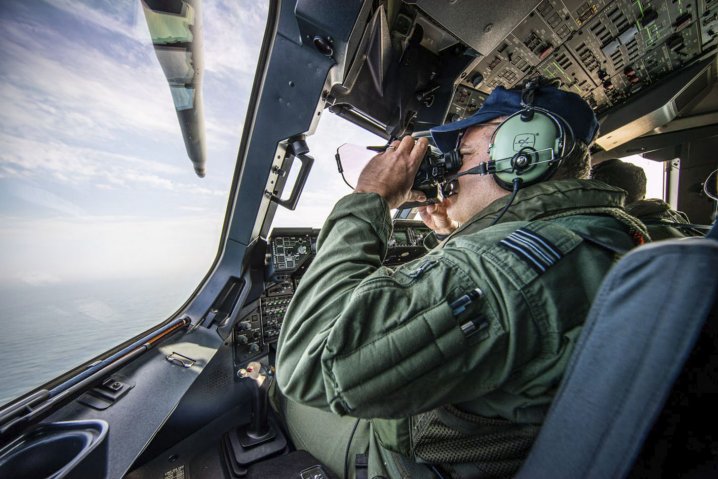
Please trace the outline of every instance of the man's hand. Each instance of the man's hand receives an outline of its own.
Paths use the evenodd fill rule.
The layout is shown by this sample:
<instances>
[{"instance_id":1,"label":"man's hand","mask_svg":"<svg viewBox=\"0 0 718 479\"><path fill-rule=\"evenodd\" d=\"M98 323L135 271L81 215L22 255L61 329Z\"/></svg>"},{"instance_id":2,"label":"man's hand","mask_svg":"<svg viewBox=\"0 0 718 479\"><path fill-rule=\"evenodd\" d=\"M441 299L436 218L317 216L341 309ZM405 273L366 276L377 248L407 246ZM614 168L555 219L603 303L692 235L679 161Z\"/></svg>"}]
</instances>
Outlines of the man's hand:
<instances>
[{"instance_id":1,"label":"man's hand","mask_svg":"<svg viewBox=\"0 0 718 479\"><path fill-rule=\"evenodd\" d=\"M396 208L407 201L426 201L424 193L416 192L411 190L414 178L428 147L428 139L422 138L416 141L410 136L406 136L400 141L396 141L384 152L374 157L364 168L358 180L355 192L371 192L379 194L386 200L390 208Z\"/></svg>"},{"instance_id":2,"label":"man's hand","mask_svg":"<svg viewBox=\"0 0 718 479\"><path fill-rule=\"evenodd\" d=\"M458 228L458 223L449 218L447 212L447 201L446 199L440 203L419 207L418 210L422 220L426 225L436 233L442 235L448 235Z\"/></svg>"}]
</instances>

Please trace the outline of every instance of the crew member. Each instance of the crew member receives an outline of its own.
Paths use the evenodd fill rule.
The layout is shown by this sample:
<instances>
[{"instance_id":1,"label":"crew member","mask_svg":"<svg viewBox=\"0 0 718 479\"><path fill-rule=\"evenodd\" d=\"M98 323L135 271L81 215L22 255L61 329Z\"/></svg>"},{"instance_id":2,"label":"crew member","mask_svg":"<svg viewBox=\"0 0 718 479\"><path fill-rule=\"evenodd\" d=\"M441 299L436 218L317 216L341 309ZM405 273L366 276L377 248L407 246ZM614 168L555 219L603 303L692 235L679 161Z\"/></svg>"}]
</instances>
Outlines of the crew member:
<instances>
[{"instance_id":1,"label":"crew member","mask_svg":"<svg viewBox=\"0 0 718 479\"><path fill-rule=\"evenodd\" d=\"M655 198L645 199L647 179L643 169L633 164L616 159L610 159L595 165L591 170L591 178L624 189L627 193L626 204L625 208L628 213L644 222L653 241L678 238L689 236L704 236L701 232L691 228L688 216L683 212L672 209L669 204L660 199Z\"/></svg>"},{"instance_id":2,"label":"crew member","mask_svg":"<svg viewBox=\"0 0 718 479\"><path fill-rule=\"evenodd\" d=\"M590 107L579 96L534 81L521 91L496 88L473 117L432 130L433 139L444 152L458 148L463 164L443 204L424 211L425 222L447 236L440 246L421 258L393 270L382 266L392 228L389 210L418 197L409 188L427 149L427 140L405 137L371 160L360 175L355 192L337 202L320 233L317 254L298 287L285 319L278 344L277 382L284 396L282 409L296 448L308 450L340 476L361 474L361 461L355 463L356 452L368 453L368 478L502 477L514 474L526 457L557 388L601 280L620 253L645 240L644 226L623 212L624 191L586 179L589 167L588 147L596 136L598 124Z\"/></svg>"}]
</instances>

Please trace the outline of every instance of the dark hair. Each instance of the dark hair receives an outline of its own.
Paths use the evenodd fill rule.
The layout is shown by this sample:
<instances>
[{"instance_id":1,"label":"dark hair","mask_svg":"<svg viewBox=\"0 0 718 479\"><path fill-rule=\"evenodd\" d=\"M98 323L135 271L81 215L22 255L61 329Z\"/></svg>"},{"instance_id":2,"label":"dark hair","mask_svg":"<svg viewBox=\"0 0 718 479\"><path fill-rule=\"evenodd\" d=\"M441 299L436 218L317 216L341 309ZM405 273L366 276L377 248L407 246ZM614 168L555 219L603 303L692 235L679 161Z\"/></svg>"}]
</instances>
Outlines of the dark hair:
<instances>
[{"instance_id":1,"label":"dark hair","mask_svg":"<svg viewBox=\"0 0 718 479\"><path fill-rule=\"evenodd\" d=\"M645 173L643 169L630 163L624 162L619 159L610 159L593 166L591 170L591 178L623 189L628 193L626 200L627 204L643 199L646 193L646 185L647 181Z\"/></svg>"},{"instance_id":2,"label":"dark hair","mask_svg":"<svg viewBox=\"0 0 718 479\"><path fill-rule=\"evenodd\" d=\"M576 140L575 145L567 157L563 159L558 169L552 178L556 180L567 179L585 179L589 177L590 165L591 160L589 147L582 140Z\"/></svg>"}]
</instances>

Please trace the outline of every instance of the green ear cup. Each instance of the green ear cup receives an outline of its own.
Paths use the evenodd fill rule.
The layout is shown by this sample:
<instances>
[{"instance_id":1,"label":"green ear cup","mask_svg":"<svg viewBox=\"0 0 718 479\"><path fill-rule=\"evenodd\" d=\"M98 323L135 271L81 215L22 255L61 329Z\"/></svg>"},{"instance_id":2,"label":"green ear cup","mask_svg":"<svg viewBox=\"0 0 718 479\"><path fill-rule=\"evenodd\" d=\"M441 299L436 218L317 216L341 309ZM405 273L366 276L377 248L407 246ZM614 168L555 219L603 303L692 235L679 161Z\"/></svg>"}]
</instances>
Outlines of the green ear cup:
<instances>
[{"instance_id":1,"label":"green ear cup","mask_svg":"<svg viewBox=\"0 0 718 479\"><path fill-rule=\"evenodd\" d=\"M552 158L558 159L561 155L561 139L562 134L555 120L540 111L534 111L533 118L529 121L522 121L520 114L515 114L500 125L494 134L493 141L489 151L490 158L495 162L495 179L501 186L510 189L514 179L518 177L522 179L525 186L538 182L551 175L558 165L558 161L552 162Z\"/></svg>"}]
</instances>

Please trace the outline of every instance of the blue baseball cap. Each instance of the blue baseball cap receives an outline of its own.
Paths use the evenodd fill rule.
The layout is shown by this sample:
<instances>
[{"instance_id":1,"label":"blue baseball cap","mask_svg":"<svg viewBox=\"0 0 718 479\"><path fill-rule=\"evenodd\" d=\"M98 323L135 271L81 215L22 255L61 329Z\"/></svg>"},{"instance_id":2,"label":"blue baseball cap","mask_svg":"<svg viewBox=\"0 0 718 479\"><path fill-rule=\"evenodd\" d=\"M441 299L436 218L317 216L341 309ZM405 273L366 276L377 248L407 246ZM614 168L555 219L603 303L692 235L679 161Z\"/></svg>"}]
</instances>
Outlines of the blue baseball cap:
<instances>
[{"instance_id":1,"label":"blue baseball cap","mask_svg":"<svg viewBox=\"0 0 718 479\"><path fill-rule=\"evenodd\" d=\"M581 97L574 93L563 91L553 86L542 86L535 91L533 105L542 108L563 118L570 126L576 139L580 139L588 145L592 143L598 131L599 125L593 110ZM461 132L472 126L484 123L496 118L513 114L522 110L521 99L522 90L518 89L508 90L501 86L497 86L487 98L479 110L472 116L459 121L439 126L431 129L431 134L436 145L442 152L447 152L455 148L457 139Z\"/></svg>"}]
</instances>

